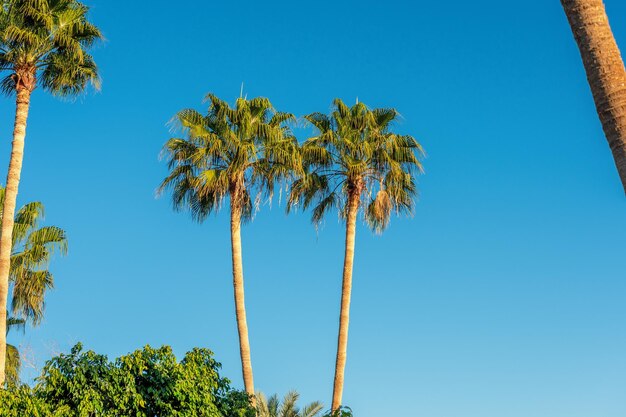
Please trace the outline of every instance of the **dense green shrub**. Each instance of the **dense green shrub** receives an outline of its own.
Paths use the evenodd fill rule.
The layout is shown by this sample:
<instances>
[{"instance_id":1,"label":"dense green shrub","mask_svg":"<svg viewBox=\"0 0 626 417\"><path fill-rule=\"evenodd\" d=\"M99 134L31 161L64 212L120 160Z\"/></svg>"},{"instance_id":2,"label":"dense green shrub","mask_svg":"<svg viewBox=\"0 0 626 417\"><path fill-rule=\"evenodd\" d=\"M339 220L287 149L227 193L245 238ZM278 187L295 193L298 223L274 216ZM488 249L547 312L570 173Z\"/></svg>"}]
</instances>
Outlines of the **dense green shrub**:
<instances>
[{"instance_id":1,"label":"dense green shrub","mask_svg":"<svg viewBox=\"0 0 626 417\"><path fill-rule=\"evenodd\" d=\"M170 347L155 349L148 346L110 362L106 356L83 350L79 343L67 354L61 354L47 362L34 388L25 386L0 392L0 416L7 417L237 417L254 417L255 413L246 394L232 389L228 380L219 375L220 364L216 362L211 351L204 349L194 349L186 354L182 361L177 361Z\"/></svg>"}]
</instances>

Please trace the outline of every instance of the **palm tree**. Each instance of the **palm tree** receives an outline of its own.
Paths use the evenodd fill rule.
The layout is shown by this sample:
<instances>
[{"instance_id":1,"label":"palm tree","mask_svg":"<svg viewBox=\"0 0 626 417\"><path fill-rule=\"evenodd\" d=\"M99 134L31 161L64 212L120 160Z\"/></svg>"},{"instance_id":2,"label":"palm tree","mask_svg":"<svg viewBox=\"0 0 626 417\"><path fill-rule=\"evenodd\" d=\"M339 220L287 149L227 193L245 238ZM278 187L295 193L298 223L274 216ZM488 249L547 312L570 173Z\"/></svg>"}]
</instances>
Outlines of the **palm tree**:
<instances>
[{"instance_id":1,"label":"palm tree","mask_svg":"<svg viewBox=\"0 0 626 417\"><path fill-rule=\"evenodd\" d=\"M16 113L14 127L12 149L7 177L6 196L3 208L5 215L1 227L0 250L0 337L0 386L4 380L6 344L6 307L8 299L13 222L23 157L27 118L30 104L31 93L38 86L56 96L74 96L84 91L89 83L99 88L98 72L93 57L86 50L102 37L100 30L87 20L88 7L75 0L13 0L3 2L0 14L0 70L10 72L0 83L3 92L16 95Z\"/></svg>"},{"instance_id":2,"label":"palm tree","mask_svg":"<svg viewBox=\"0 0 626 417\"><path fill-rule=\"evenodd\" d=\"M416 191L415 177L422 169L419 157L422 153L422 148L412 136L395 134L390 129L399 116L395 109L369 109L361 102L350 108L337 98L333 103L333 110L330 116L314 112L304 117L317 131L317 135L307 140L302 146L304 174L292 184L288 204L288 210L299 205L304 209L313 207L312 220L317 226L330 209L337 208L346 222L345 251L338 340L332 406L332 411L339 410L342 398L347 350L349 315L357 217L360 209L363 209L366 221L376 232L381 233L387 226L391 212L412 213Z\"/></svg>"},{"instance_id":3,"label":"palm tree","mask_svg":"<svg viewBox=\"0 0 626 417\"><path fill-rule=\"evenodd\" d=\"M14 220L12 238L11 266L9 280L12 285L12 294L11 311L14 316L7 319L6 336L11 328L23 329L27 321L33 325L37 325L42 321L45 305L45 295L47 290L53 288L54 278L48 267L51 259L56 251L66 255L67 249L67 241L65 232L60 228L53 226L39 227L39 223L44 216L44 205L39 202L31 202L21 207L17 212ZM7 344L6 357L6 380L9 384L18 382L20 357L16 347ZM3 207L5 196L5 188L0 185L0 207ZM4 217L0 210L0 218Z\"/></svg>"},{"instance_id":4,"label":"palm tree","mask_svg":"<svg viewBox=\"0 0 626 417\"><path fill-rule=\"evenodd\" d=\"M276 394L267 399L263 393L256 393L256 399L257 417L315 417L319 415L323 408L323 404L319 402L312 402L301 409L296 405L300 394L295 391L291 391L284 396L282 404Z\"/></svg>"},{"instance_id":5,"label":"palm tree","mask_svg":"<svg viewBox=\"0 0 626 417\"><path fill-rule=\"evenodd\" d=\"M172 138L165 145L163 150L168 160L170 173L163 181L158 192L168 189L172 191L173 203L175 210L189 210L194 220L201 222L211 213L219 210L225 196L230 199L230 225L234 295L239 338L243 378L246 391L254 402L254 387L245 306L240 228L243 222L250 221L263 193L271 198L276 181L287 178L299 165L298 143L284 123L294 119L293 115L274 111L268 98L238 99L234 108L210 93L207 97L210 104L206 117L192 109L181 110L174 119L186 134L186 138Z\"/></svg>"},{"instance_id":6,"label":"palm tree","mask_svg":"<svg viewBox=\"0 0 626 417\"><path fill-rule=\"evenodd\" d=\"M602 0L561 0L561 2L578 46L599 117L608 142L625 192L626 192L626 70L616 42L610 27L604 5Z\"/></svg>"}]
</instances>

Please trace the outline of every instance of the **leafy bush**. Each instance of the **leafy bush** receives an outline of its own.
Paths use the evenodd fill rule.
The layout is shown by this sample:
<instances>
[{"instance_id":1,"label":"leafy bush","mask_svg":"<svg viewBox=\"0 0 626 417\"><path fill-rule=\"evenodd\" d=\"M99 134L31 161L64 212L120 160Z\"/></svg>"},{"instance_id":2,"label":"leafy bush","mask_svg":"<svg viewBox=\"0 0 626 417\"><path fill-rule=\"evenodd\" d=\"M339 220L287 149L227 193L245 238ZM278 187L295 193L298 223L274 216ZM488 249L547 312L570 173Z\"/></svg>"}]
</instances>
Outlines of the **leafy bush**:
<instances>
[{"instance_id":1,"label":"leafy bush","mask_svg":"<svg viewBox=\"0 0 626 417\"><path fill-rule=\"evenodd\" d=\"M115 417L121 416L144 417L254 417L255 413L246 394L232 389L228 380L220 376L218 372L221 365L214 359L211 351L197 348L187 353L182 361L177 361L170 347L166 346L156 349L147 346L128 355L122 356L111 363L106 356L90 351L84 352L81 344L76 344L68 354L62 354L47 361L34 389L24 386L0 392L0 416L7 417Z\"/></svg>"}]
</instances>

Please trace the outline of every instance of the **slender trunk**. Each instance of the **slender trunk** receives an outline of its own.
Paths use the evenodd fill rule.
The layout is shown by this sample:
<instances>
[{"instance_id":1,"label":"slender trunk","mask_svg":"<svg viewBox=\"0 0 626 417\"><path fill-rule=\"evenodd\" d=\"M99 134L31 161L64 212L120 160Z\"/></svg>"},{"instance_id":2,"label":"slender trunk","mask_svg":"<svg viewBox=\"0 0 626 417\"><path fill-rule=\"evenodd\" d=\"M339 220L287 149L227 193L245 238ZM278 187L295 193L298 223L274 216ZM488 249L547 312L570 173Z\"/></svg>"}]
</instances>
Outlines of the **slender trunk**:
<instances>
[{"instance_id":1,"label":"slender trunk","mask_svg":"<svg viewBox=\"0 0 626 417\"><path fill-rule=\"evenodd\" d=\"M335 411L341 406L344 382L345 367L346 363L350 307L352 284L352 279L356 230L356 222L358 211L360 196L360 191L352 191L349 196L347 217L346 218L346 234L342 290L339 326L337 349L332 404L331 410Z\"/></svg>"},{"instance_id":2,"label":"slender trunk","mask_svg":"<svg viewBox=\"0 0 626 417\"><path fill-rule=\"evenodd\" d=\"M12 248L12 237L14 221L14 216L23 158L24 144L31 91L27 88L21 88L17 90L16 111L11 155L8 172L0 233L0 387L4 387L5 377L6 355L6 336L7 316L10 264L10 259Z\"/></svg>"},{"instance_id":3,"label":"slender trunk","mask_svg":"<svg viewBox=\"0 0 626 417\"><path fill-rule=\"evenodd\" d=\"M232 256L233 281L236 312L236 317L238 329L243 378L245 389L253 404L255 404L255 396L248 331L245 306L244 289L241 238L241 205L238 198L234 198L231 193L231 234Z\"/></svg>"},{"instance_id":4,"label":"slender trunk","mask_svg":"<svg viewBox=\"0 0 626 417\"><path fill-rule=\"evenodd\" d=\"M626 71L616 42L612 33L602 0L561 0L575 39L578 45L601 124L613 155L614 159L623 186L626 193Z\"/></svg>"}]
</instances>

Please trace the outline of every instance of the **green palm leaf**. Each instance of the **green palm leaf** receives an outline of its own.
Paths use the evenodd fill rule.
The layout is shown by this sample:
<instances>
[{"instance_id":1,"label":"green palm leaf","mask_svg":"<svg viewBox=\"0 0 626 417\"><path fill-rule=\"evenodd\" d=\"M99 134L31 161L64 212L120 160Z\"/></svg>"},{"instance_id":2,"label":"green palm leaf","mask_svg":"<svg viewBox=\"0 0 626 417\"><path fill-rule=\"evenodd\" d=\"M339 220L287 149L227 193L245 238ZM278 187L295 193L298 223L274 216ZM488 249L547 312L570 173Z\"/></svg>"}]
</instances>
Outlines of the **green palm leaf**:
<instances>
[{"instance_id":1,"label":"green palm leaf","mask_svg":"<svg viewBox=\"0 0 626 417\"><path fill-rule=\"evenodd\" d=\"M17 347L13 345L7 344L6 357L6 381L8 385L15 386L19 384L19 376L21 368L21 359L19 351ZM19 330L24 331L25 325L25 320L9 316L7 311L7 334L12 330Z\"/></svg>"},{"instance_id":2,"label":"green palm leaf","mask_svg":"<svg viewBox=\"0 0 626 417\"><path fill-rule=\"evenodd\" d=\"M302 408L298 407L297 402L299 398L299 394L295 391L291 391L284 395L282 402L277 395L273 395L268 399L264 394L260 392L256 394L257 417L315 417L319 415L323 408L322 403L316 401L309 404Z\"/></svg>"},{"instance_id":3,"label":"green palm leaf","mask_svg":"<svg viewBox=\"0 0 626 417\"><path fill-rule=\"evenodd\" d=\"M42 202L32 202L26 204L17 210L15 217L13 236L13 248L11 257L9 281L13 284L11 302L11 312L17 316L16 320L26 319L36 326L42 320L45 307L45 295L47 290L53 288L54 282L54 277L48 269L50 262L55 253L65 255L68 251L66 232L57 226L49 226L39 227L39 223L42 219L45 211ZM5 188L0 186L0 207L3 203Z\"/></svg>"}]
</instances>

